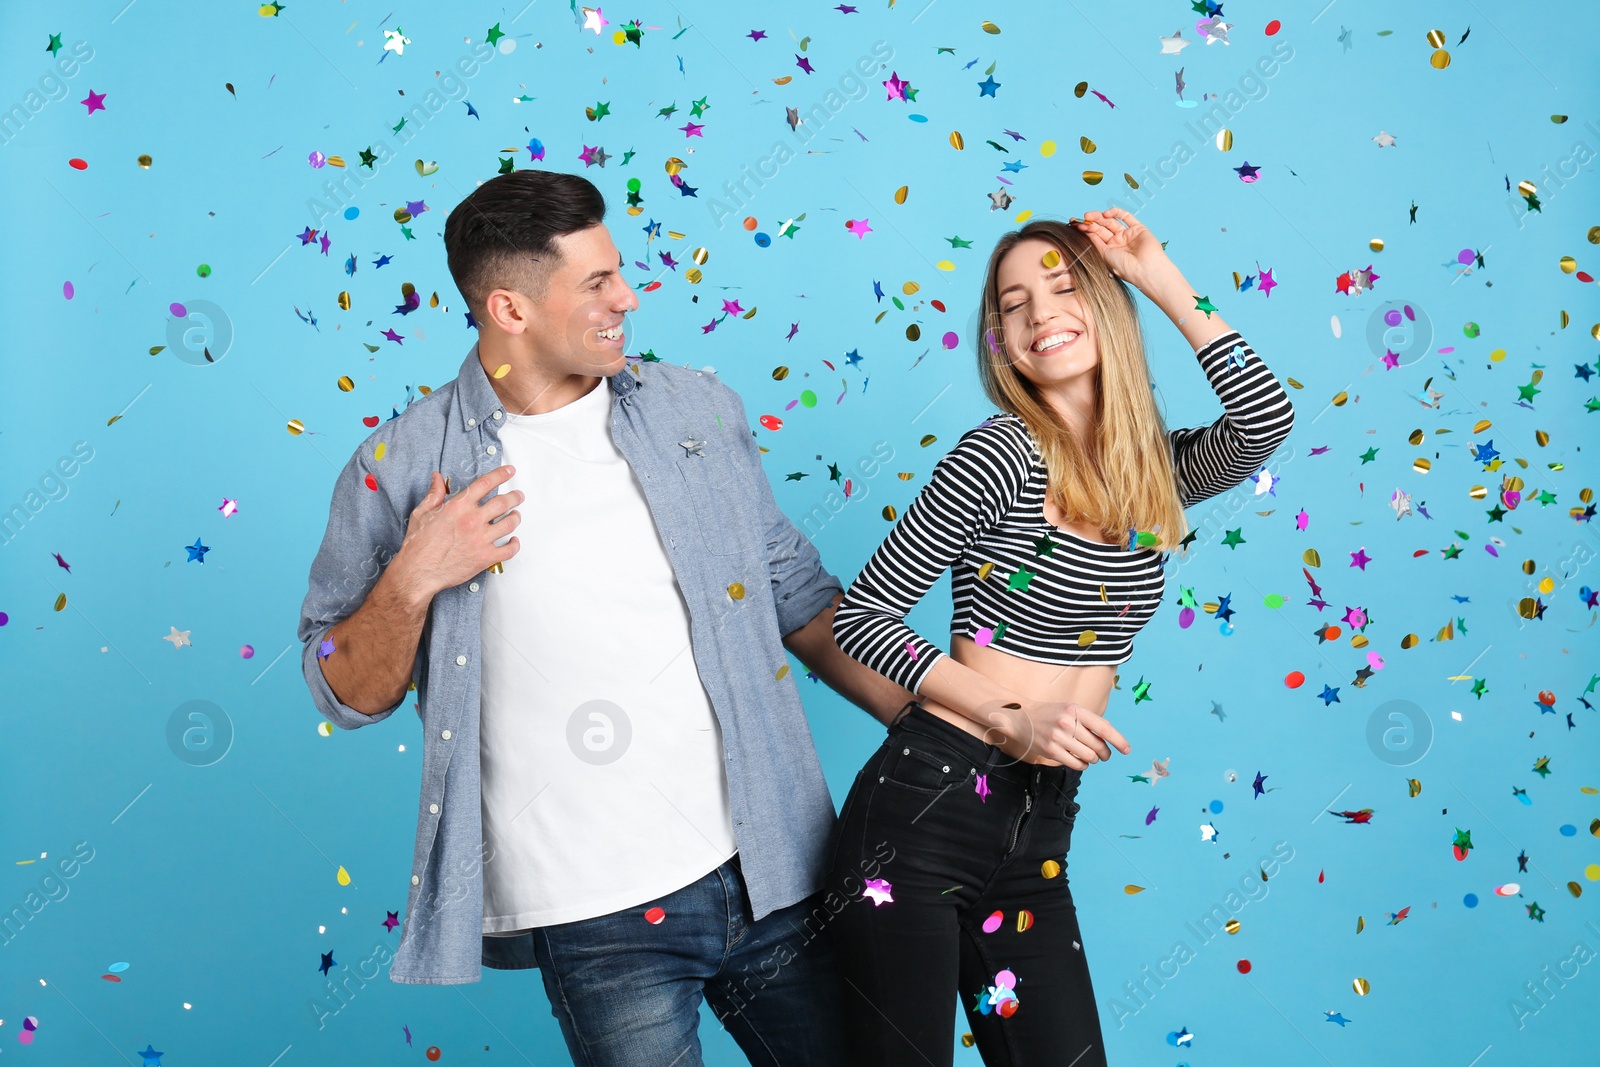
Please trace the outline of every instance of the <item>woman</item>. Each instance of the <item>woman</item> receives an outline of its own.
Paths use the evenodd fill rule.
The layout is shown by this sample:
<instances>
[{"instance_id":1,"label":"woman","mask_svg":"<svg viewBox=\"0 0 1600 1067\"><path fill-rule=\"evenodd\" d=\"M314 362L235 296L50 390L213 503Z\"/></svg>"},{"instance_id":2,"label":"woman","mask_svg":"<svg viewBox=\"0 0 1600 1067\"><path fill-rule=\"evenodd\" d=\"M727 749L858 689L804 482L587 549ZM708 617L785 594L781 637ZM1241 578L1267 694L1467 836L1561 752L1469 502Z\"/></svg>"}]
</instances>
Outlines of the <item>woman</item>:
<instances>
[{"instance_id":1,"label":"woman","mask_svg":"<svg viewBox=\"0 0 1600 1067\"><path fill-rule=\"evenodd\" d=\"M1036 220L1001 238L989 261L980 314L979 371L986 394L1002 411L962 436L853 583L834 616L834 635L841 650L917 694L854 781L836 833L828 887L849 900L833 921L856 1062L883 1066L953 1062L953 993L958 993L985 1064L1089 1066L1107 1062L1085 954L1065 871L1082 770L1131 746L1103 715L1121 663L1162 600L1165 556L1185 537L1183 508L1236 485L1255 472L1289 433L1294 415L1285 392L1248 346L1191 287L1152 234L1127 211L1112 209L1069 222ZM1154 400L1130 285L1147 295L1182 331L1226 411L1212 425L1166 432ZM951 651L945 654L902 621L947 567L953 567Z\"/></svg>"}]
</instances>

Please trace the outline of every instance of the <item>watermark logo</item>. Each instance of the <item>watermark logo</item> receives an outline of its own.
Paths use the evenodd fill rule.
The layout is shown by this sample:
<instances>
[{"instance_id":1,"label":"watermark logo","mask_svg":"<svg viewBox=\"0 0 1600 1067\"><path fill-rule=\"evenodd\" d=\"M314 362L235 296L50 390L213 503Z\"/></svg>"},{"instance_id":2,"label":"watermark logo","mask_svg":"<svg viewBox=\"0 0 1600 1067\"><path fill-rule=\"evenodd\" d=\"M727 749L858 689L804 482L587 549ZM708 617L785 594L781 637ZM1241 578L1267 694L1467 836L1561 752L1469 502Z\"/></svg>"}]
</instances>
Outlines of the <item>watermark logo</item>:
<instances>
[{"instance_id":1,"label":"watermark logo","mask_svg":"<svg viewBox=\"0 0 1600 1067\"><path fill-rule=\"evenodd\" d=\"M222 760L231 748L234 732L230 716L219 706L206 700L191 700L177 707L169 717L166 729L168 748L183 762L196 767L210 766Z\"/></svg>"},{"instance_id":2,"label":"watermark logo","mask_svg":"<svg viewBox=\"0 0 1600 1067\"><path fill-rule=\"evenodd\" d=\"M1387 369L1409 366L1418 362L1430 352L1435 333L1431 320L1425 311L1412 300L1390 300L1374 309L1367 322L1366 336L1369 347L1384 363Z\"/></svg>"},{"instance_id":3,"label":"watermark logo","mask_svg":"<svg viewBox=\"0 0 1600 1067\"><path fill-rule=\"evenodd\" d=\"M1385 702L1373 710L1367 722L1366 733L1369 748L1379 760L1396 767L1410 766L1422 760L1431 748L1434 735L1431 719L1421 707L1409 701L1398 699Z\"/></svg>"},{"instance_id":4,"label":"watermark logo","mask_svg":"<svg viewBox=\"0 0 1600 1067\"><path fill-rule=\"evenodd\" d=\"M626 713L619 705L605 699L593 699L585 702L574 709L567 722L566 733L569 749L583 762L597 766L607 765L615 762L625 754L629 747L632 735L631 721Z\"/></svg>"},{"instance_id":5,"label":"watermark logo","mask_svg":"<svg viewBox=\"0 0 1600 1067\"><path fill-rule=\"evenodd\" d=\"M208 366L216 363L226 356L233 342L234 331L231 319L219 305L207 300L196 300L183 303L174 303L171 308L173 317L169 319L167 329L168 346L174 355L182 361L195 366Z\"/></svg>"}]
</instances>

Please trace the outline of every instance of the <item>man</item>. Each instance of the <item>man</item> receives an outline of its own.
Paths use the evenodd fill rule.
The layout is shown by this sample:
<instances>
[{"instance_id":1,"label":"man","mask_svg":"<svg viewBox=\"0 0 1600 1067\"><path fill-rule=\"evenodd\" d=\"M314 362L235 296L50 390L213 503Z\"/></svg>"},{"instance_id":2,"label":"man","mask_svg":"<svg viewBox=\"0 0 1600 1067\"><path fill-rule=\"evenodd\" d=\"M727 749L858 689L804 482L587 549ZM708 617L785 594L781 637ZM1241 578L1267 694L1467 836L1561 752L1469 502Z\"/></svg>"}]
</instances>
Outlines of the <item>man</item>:
<instances>
[{"instance_id":1,"label":"man","mask_svg":"<svg viewBox=\"0 0 1600 1067\"><path fill-rule=\"evenodd\" d=\"M704 995L753 1064L839 1064L837 979L818 901L835 815L783 648L794 653L827 684L886 723L915 696L840 653L830 631L842 588L775 502L739 396L709 373L624 357L624 315L636 307L595 186L580 177L524 169L485 182L450 213L445 230L449 267L480 332L458 375L368 436L339 475L299 626L305 676L319 711L346 730L387 718L415 685L424 734L422 783L408 909L390 980L448 985L480 980L480 967L538 968L574 1062L595 1067L699 1064L698 1005Z\"/></svg>"}]
</instances>

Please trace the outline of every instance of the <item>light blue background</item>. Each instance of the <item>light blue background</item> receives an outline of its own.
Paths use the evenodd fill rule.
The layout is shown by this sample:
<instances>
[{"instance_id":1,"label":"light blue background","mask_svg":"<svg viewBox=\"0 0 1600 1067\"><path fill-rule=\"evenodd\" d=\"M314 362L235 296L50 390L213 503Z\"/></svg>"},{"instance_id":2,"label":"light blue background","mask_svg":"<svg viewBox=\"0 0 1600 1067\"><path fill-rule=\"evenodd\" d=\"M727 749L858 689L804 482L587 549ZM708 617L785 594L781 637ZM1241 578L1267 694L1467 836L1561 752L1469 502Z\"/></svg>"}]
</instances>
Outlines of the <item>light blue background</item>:
<instances>
[{"instance_id":1,"label":"light blue background","mask_svg":"<svg viewBox=\"0 0 1600 1067\"><path fill-rule=\"evenodd\" d=\"M94 453L0 550L4 672L0 908L21 907L54 861L87 841L95 856L0 949L0 1057L38 1063L135 1063L150 1044L171 1064L393 1062L437 1044L445 1062L566 1062L537 974L486 971L481 985L435 989L371 981L319 1031L320 952L350 967L399 937L380 923L404 904L421 746L415 717L325 739L297 668L294 626L336 472L378 416L452 377L472 340L445 264L441 230L451 206L497 170L497 149L543 140L549 168L582 171L581 146L603 144L612 160L583 171L605 193L633 283L662 278L634 318L635 350L720 371L751 412L783 416L781 432L758 431L779 502L797 520L826 502L828 462L850 471L882 440L895 455L814 537L827 565L847 583L958 435L994 410L976 385L971 326L987 251L1023 209L1064 217L1118 202L1138 212L1190 280L1293 389L1298 416L1272 498L1240 490L1194 511L1217 516L1126 665L1110 714L1134 749L1087 774L1070 867L1112 1062L1507 1065L1592 1058L1600 963L1585 963L1519 1025L1509 1001L1600 934L1588 864L1600 863L1596 712L1579 700L1597 667L1594 616L1577 591L1600 584L1595 527L1567 514L1593 476L1593 384L1573 375L1597 357L1595 290L1557 267L1600 268L1595 164L1600 135L1591 50L1600 18L1579 4L1537 15L1439 3L1225 6L1233 41L1161 56L1158 35L1198 36L1187 5L921 5L607 5L605 35L583 32L568 7L292 3L274 20L252 6L140 1L6 10L0 107L20 103L52 68L47 36L90 43L94 56L0 148L9 218L1 507L19 506L77 441ZM881 40L918 100L885 101L881 72L719 230L711 198L791 135L783 108L808 110ZM1209 421L1218 409L1177 330L1141 298L1150 356L1172 426ZM882 729L818 683L800 683L836 802ZM353 199L359 218L330 220L330 254L298 241L333 170L307 164L314 150L349 160L382 139L397 153ZM495 53L459 94L402 146L390 128L497 21L515 50ZM190 699L223 707L235 735L225 759L194 768L168 749L168 717ZM235 339L213 367L181 362L169 304L203 300L222 308ZM1388 700L1411 701L1434 737L1423 759L1397 767L1368 745L1368 719ZM1366 338L1375 308L1407 299L1433 324L1433 342L1386 371ZM1241 932L1202 944L1188 929L1280 843L1294 856L1239 914ZM1206 109L1174 106L1173 72L1182 66L1189 98L1241 89L1227 154L1186 126ZM1490 523L1467 489L1510 473L1558 496ZM1313 633L1359 604L1385 669L1354 688L1365 653ZM1196 955L1142 1005L1123 990L1183 939ZM1237 609L1231 638L1208 616L1178 628L1178 587ZM925 636L947 641L947 579L910 616ZM1514 605L1546 573L1558 583L1543 619L1524 623ZM1300 553L1318 548L1327 611L1308 607ZM804 212L798 233L761 250L737 222L749 213L769 235ZM1194 156L1158 191L1145 180L1179 140ZM989 210L1003 161L1022 160L1009 211ZM1380 280L1360 297L1336 293L1335 278L1371 263ZM706 1062L743 1062L707 1013ZM1240 84L1277 41L1294 50L1270 78ZM759 312L702 332L726 295ZM1505 181L1537 180L1544 210L1529 214ZM1505 466L1485 474L1466 445L1493 439ZM1279 281L1269 298L1232 284L1263 266ZM391 213L419 198L429 204L405 241ZM1430 510L1397 521L1387 502L1398 487ZM1428 30L1443 30L1454 63L1429 67ZM380 64L383 20L412 41ZM683 157L693 199L668 184L667 157ZM424 294L420 311L392 316L405 280ZM1535 365L1546 369L1531 410L1514 402ZM643 47L613 45L611 31L638 17ZM1170 758L1170 777L1152 787L1126 778ZM627 178L642 180L643 215L624 213ZM1353 827L1322 811L1369 808L1372 825ZM903 312L872 293L922 286ZM690 251L704 246L704 282L685 281ZM1460 249L1481 251L1486 267L1458 275ZM703 138L679 131L704 96ZM1459 827L1476 845L1464 863L1450 854ZM41 1020L31 1048L16 1043L26 1015ZM172 625L193 635L182 650L160 640ZM995 98L974 88L994 63ZM1431 376L1439 407L1414 400ZM784 408L809 386L818 406Z\"/></svg>"}]
</instances>

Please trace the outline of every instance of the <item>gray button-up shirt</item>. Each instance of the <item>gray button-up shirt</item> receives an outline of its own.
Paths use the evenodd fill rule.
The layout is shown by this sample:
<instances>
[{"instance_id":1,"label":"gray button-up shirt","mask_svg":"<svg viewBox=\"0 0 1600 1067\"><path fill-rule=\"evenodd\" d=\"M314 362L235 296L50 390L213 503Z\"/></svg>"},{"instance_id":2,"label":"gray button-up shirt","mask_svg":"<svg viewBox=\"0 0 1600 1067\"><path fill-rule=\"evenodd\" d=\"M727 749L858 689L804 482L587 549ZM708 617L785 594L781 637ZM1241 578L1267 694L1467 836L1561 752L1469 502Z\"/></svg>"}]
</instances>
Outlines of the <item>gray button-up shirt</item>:
<instances>
[{"instance_id":1,"label":"gray button-up shirt","mask_svg":"<svg viewBox=\"0 0 1600 1067\"><path fill-rule=\"evenodd\" d=\"M739 395L713 375L659 362L630 362L607 382L612 398L612 437L638 479L690 614L692 655L721 728L733 828L755 919L800 900L821 887L835 813L781 640L828 606L841 585L822 565L816 550L777 506ZM461 984L481 980L480 964L506 970L535 967L531 935L483 936L482 866L485 862L479 775L480 627L486 571L433 598L412 672L425 747L408 906L390 979L407 984ZM335 725L348 730L380 722L406 701L370 717L338 701L317 660L328 628L356 611L400 546L412 511L428 490L431 471L442 472L454 493L501 464L498 435L505 416L473 344L456 378L381 425L357 449L336 480L326 531L314 561L299 624L304 675L318 710ZM626 606L619 608L617 632L626 632ZM544 521L525 504L524 521Z\"/></svg>"}]
</instances>

